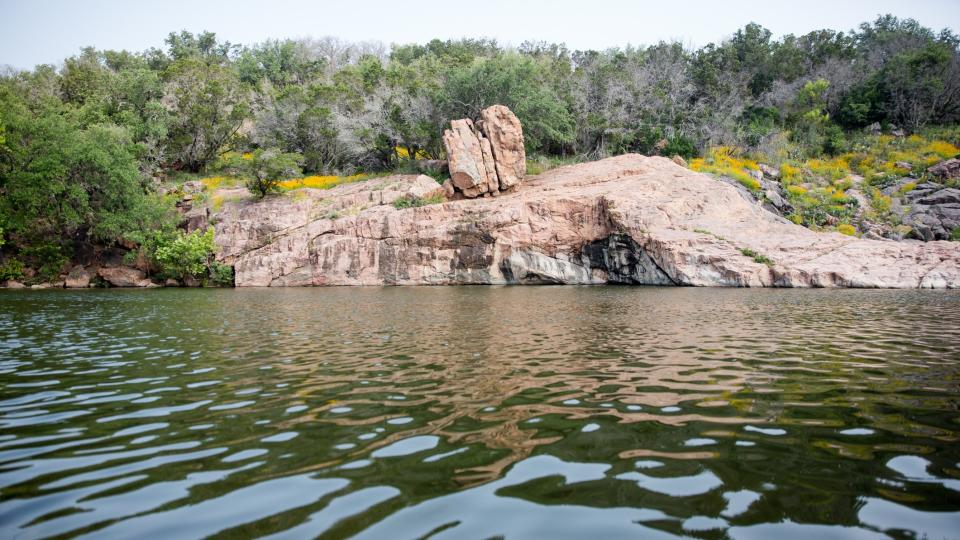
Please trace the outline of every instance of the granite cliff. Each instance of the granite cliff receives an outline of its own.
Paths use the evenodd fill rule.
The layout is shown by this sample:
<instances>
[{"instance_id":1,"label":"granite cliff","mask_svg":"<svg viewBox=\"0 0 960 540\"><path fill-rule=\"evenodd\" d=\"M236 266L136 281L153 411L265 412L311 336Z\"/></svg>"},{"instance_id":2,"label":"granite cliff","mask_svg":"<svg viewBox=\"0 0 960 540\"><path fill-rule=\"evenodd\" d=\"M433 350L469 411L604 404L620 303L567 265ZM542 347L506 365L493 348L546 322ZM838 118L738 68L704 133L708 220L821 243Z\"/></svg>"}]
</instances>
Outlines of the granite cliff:
<instances>
[{"instance_id":1,"label":"granite cliff","mask_svg":"<svg viewBox=\"0 0 960 540\"><path fill-rule=\"evenodd\" d=\"M872 241L838 234L815 232L791 223L740 196L733 187L710 176L686 169L665 158L632 154L547 171L493 197L457 200L415 208L396 209L391 203L401 197L421 197L435 193L440 186L428 176L391 176L324 190L303 189L301 197L271 197L259 202L245 200L227 203L214 217L220 261L234 265L237 286L509 284L586 284L609 283L710 286L960 288L960 242Z\"/></svg>"}]
</instances>

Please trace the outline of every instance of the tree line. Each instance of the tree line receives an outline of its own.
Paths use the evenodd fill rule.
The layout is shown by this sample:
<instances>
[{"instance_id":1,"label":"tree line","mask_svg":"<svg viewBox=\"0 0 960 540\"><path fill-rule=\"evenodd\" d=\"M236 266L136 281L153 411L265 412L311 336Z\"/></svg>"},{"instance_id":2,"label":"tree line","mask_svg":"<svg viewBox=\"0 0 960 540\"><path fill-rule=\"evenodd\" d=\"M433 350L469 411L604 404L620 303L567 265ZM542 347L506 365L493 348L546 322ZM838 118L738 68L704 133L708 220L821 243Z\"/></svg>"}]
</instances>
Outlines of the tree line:
<instances>
[{"instance_id":1,"label":"tree line","mask_svg":"<svg viewBox=\"0 0 960 540\"><path fill-rule=\"evenodd\" d=\"M163 47L140 52L84 49L58 66L42 65L27 71L9 70L0 77L0 239L25 257L40 260L68 257L76 242L134 241L170 221L170 207L152 193L155 183L183 173L203 173L226 151L262 151L295 159L304 173L337 174L396 169L415 158L443 159L441 133L451 118L476 117L481 109L497 102L509 106L523 123L529 154L593 159L626 152L692 157L717 144L757 150L788 139L794 152L816 155L841 151L848 133L876 123L909 131L960 121L960 38L948 30L937 32L910 20L887 15L848 31L821 30L775 39L769 30L750 23L725 40L696 49L665 41L651 46L572 51L561 44L530 42L507 48L490 39L433 40L425 44L348 43L334 38L275 40L244 46L218 40L214 33L171 32Z\"/></svg>"}]
</instances>

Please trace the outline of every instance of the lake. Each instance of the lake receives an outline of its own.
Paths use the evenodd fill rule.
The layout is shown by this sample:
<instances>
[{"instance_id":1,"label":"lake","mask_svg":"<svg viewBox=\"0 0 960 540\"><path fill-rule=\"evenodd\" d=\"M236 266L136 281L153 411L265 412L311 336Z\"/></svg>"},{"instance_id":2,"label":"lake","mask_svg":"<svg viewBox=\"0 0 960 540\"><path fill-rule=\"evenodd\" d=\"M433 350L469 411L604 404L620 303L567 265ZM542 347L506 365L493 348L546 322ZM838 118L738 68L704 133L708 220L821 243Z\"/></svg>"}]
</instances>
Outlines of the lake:
<instances>
[{"instance_id":1,"label":"lake","mask_svg":"<svg viewBox=\"0 0 960 540\"><path fill-rule=\"evenodd\" d=\"M290 538L701 538L705 539L960 538L960 291L702 289L606 287L454 287L196 290L0 291L0 537Z\"/></svg>"}]
</instances>

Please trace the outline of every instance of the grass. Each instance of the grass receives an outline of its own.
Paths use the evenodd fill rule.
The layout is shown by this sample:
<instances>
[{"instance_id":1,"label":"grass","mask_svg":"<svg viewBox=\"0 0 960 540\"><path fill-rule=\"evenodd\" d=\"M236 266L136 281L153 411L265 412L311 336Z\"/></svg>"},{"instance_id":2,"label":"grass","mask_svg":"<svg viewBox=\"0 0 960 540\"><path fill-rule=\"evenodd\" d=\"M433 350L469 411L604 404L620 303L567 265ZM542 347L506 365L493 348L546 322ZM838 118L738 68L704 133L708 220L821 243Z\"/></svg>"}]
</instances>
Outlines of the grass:
<instances>
[{"instance_id":1,"label":"grass","mask_svg":"<svg viewBox=\"0 0 960 540\"><path fill-rule=\"evenodd\" d=\"M393 206L397 209L403 209L420 207L428 205L442 203L446 201L442 194L436 194L428 197L402 197L393 201Z\"/></svg>"},{"instance_id":2,"label":"grass","mask_svg":"<svg viewBox=\"0 0 960 540\"><path fill-rule=\"evenodd\" d=\"M719 240L723 241L727 240L725 238L708 230L701 228L694 228L694 232L711 236Z\"/></svg>"},{"instance_id":3,"label":"grass","mask_svg":"<svg viewBox=\"0 0 960 540\"><path fill-rule=\"evenodd\" d=\"M759 264L764 264L768 266L773 266L773 261L768 257L762 254L760 254L751 249L747 248L741 248L740 251L743 255L750 258L755 262Z\"/></svg>"},{"instance_id":4,"label":"grass","mask_svg":"<svg viewBox=\"0 0 960 540\"><path fill-rule=\"evenodd\" d=\"M578 156L568 156L564 157L556 156L541 156L528 156L526 162L526 175L531 176L542 174L544 172L563 166L585 162L585 158Z\"/></svg>"}]
</instances>

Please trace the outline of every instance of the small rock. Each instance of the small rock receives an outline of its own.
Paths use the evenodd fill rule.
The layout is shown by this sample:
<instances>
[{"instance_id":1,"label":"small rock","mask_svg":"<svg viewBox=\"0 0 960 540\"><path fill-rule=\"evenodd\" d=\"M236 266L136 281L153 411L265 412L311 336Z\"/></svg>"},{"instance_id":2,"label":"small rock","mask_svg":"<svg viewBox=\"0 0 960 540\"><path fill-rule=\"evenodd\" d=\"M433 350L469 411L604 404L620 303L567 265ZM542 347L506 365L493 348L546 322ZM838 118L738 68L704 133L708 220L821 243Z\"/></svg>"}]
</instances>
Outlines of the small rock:
<instances>
[{"instance_id":1,"label":"small rock","mask_svg":"<svg viewBox=\"0 0 960 540\"><path fill-rule=\"evenodd\" d=\"M758 165L760 170L767 178L776 179L780 177L780 170L771 166L762 163Z\"/></svg>"},{"instance_id":2,"label":"small rock","mask_svg":"<svg viewBox=\"0 0 960 540\"><path fill-rule=\"evenodd\" d=\"M167 287L178 287L181 285L180 284L177 280L172 278L168 278L165 282L164 285Z\"/></svg>"},{"instance_id":3,"label":"small rock","mask_svg":"<svg viewBox=\"0 0 960 540\"><path fill-rule=\"evenodd\" d=\"M6 282L5 287L9 289L24 289L28 287L22 283L14 280L10 280Z\"/></svg>"},{"instance_id":4,"label":"small rock","mask_svg":"<svg viewBox=\"0 0 960 540\"><path fill-rule=\"evenodd\" d=\"M446 179L442 185L442 189L444 190L444 194L447 199L451 199L454 195L455 191L451 179Z\"/></svg>"},{"instance_id":5,"label":"small rock","mask_svg":"<svg viewBox=\"0 0 960 540\"><path fill-rule=\"evenodd\" d=\"M910 163L903 161L899 161L895 162L895 167L908 171L912 171L913 167Z\"/></svg>"},{"instance_id":6,"label":"small rock","mask_svg":"<svg viewBox=\"0 0 960 540\"><path fill-rule=\"evenodd\" d=\"M686 168L688 167L688 163L680 156L676 154L672 156L671 161L682 167Z\"/></svg>"},{"instance_id":7,"label":"small rock","mask_svg":"<svg viewBox=\"0 0 960 540\"><path fill-rule=\"evenodd\" d=\"M184 183L181 189L186 194L196 194L202 192L205 188L204 184L199 181L189 181Z\"/></svg>"},{"instance_id":8,"label":"small rock","mask_svg":"<svg viewBox=\"0 0 960 540\"><path fill-rule=\"evenodd\" d=\"M875 135L879 135L882 131L882 127L879 122L875 122L869 125L866 129L869 133Z\"/></svg>"},{"instance_id":9,"label":"small rock","mask_svg":"<svg viewBox=\"0 0 960 540\"><path fill-rule=\"evenodd\" d=\"M197 278L188 275L183 278L183 285L186 287L200 287L201 283Z\"/></svg>"}]
</instances>

